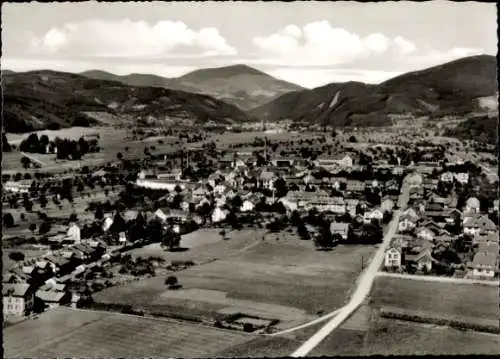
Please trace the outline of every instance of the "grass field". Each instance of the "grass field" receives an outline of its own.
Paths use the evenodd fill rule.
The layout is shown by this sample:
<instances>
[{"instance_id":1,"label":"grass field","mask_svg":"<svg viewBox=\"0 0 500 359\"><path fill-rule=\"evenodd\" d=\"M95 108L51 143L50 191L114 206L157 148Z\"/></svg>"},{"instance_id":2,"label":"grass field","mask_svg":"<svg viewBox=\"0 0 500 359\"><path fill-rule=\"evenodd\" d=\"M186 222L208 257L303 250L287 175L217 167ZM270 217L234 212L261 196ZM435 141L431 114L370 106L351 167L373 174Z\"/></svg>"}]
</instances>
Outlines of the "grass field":
<instances>
[{"instance_id":1,"label":"grass field","mask_svg":"<svg viewBox=\"0 0 500 359\"><path fill-rule=\"evenodd\" d=\"M467 284L446 283L417 281L398 278L378 277L375 281L372 293L372 305L375 307L393 307L440 315L452 316L458 319L467 320L467 318L476 318L497 320L498 316L498 288L490 286L474 286Z\"/></svg>"},{"instance_id":2,"label":"grass field","mask_svg":"<svg viewBox=\"0 0 500 359\"><path fill-rule=\"evenodd\" d=\"M251 339L249 335L192 324L181 323L167 320L157 320L104 312L80 311L61 307L45 313L41 314L37 320L28 320L10 327L4 330L4 345L5 357L26 357L37 358L59 357L63 355L67 357L120 357L124 358L153 357L210 357L228 347L240 344Z\"/></svg>"},{"instance_id":3,"label":"grass field","mask_svg":"<svg viewBox=\"0 0 500 359\"><path fill-rule=\"evenodd\" d=\"M112 287L94 295L96 302L110 302L127 304L139 307L167 307L178 306L180 311L186 308L192 313L207 312L210 316L222 309L234 308L272 318L281 319L284 326L292 326L315 316L317 312L334 310L344 304L348 293L361 269L361 256L367 260L374 248L369 246L340 246L330 252L316 251L311 242L292 238L278 241L268 239L264 241L252 231L247 231L240 240L234 231L231 240L198 246L188 251L175 253L163 252L167 260L180 259L205 260L207 263L176 273L184 289L174 294L165 289L164 278L160 277L142 280L123 287ZM139 249L134 251L135 255L147 256L156 254ZM215 258L219 260L209 261Z\"/></svg>"}]
</instances>

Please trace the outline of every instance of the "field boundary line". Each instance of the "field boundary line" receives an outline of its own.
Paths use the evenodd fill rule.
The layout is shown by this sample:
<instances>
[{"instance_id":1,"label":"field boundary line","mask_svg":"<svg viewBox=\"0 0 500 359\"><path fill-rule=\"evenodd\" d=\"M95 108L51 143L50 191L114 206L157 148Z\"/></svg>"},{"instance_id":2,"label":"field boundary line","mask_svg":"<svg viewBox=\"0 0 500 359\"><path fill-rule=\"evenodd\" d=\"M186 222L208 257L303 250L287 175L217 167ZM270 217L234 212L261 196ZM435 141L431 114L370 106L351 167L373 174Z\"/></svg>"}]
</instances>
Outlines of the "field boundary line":
<instances>
[{"instance_id":1,"label":"field boundary line","mask_svg":"<svg viewBox=\"0 0 500 359\"><path fill-rule=\"evenodd\" d=\"M495 281L479 280L460 278L445 277L433 276L416 275L406 274L402 274L379 271L376 275L378 277L384 277L397 278L411 280L447 283L456 284L477 285L492 286L499 287L499 281L497 280Z\"/></svg>"}]
</instances>

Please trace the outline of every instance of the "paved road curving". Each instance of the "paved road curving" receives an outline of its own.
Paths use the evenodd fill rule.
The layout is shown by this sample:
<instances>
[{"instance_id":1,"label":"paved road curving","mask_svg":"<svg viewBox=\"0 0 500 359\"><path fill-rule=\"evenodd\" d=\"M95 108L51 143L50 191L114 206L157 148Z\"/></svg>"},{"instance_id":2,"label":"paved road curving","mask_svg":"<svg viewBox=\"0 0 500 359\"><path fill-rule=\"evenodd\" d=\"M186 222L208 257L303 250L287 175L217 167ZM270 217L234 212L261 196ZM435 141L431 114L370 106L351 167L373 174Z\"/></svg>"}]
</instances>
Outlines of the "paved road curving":
<instances>
[{"instance_id":1,"label":"paved road curving","mask_svg":"<svg viewBox=\"0 0 500 359\"><path fill-rule=\"evenodd\" d=\"M388 230L378 250L369 265L361 276L357 287L348 304L332 319L293 353L292 352L291 357L304 357L309 353L326 338L329 334L343 323L364 301L370 292L375 278L383 261L386 249L389 247L392 238L397 231L400 216L407 204L409 196L409 189L406 180L403 183L402 189L398 203L401 210L395 211L392 221L389 223Z\"/></svg>"}]
</instances>

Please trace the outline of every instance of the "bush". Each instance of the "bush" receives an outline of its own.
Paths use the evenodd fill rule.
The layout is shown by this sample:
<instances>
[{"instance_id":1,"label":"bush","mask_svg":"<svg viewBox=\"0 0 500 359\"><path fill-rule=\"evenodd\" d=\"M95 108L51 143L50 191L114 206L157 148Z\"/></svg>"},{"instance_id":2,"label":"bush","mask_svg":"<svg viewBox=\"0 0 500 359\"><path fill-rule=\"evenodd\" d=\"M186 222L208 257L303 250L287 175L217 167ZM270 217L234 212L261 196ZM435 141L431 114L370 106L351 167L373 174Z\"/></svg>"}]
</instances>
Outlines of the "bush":
<instances>
[{"instance_id":1,"label":"bush","mask_svg":"<svg viewBox=\"0 0 500 359\"><path fill-rule=\"evenodd\" d=\"M3 225L7 228L12 228L14 225L14 219L11 213L5 213L3 216Z\"/></svg>"},{"instance_id":2,"label":"bush","mask_svg":"<svg viewBox=\"0 0 500 359\"><path fill-rule=\"evenodd\" d=\"M25 259L25 255L21 252L12 252L9 254L9 258L15 261L20 262L18 261L23 261Z\"/></svg>"},{"instance_id":3,"label":"bush","mask_svg":"<svg viewBox=\"0 0 500 359\"><path fill-rule=\"evenodd\" d=\"M247 332L253 332L255 329L252 323L244 323L243 328L244 331Z\"/></svg>"},{"instance_id":4,"label":"bush","mask_svg":"<svg viewBox=\"0 0 500 359\"><path fill-rule=\"evenodd\" d=\"M168 276L165 280L165 284L169 286L170 287L174 286L178 284L178 278L175 276Z\"/></svg>"}]
</instances>

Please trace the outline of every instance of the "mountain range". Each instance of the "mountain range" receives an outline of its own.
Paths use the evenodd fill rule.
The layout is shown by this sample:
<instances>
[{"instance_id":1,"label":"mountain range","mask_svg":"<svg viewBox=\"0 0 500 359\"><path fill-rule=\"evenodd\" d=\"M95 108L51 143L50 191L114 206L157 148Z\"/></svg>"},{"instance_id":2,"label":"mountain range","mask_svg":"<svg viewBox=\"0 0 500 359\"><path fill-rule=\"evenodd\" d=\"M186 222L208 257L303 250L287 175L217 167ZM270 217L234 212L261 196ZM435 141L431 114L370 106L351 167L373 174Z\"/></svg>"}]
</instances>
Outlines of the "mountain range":
<instances>
[{"instance_id":1,"label":"mountain range","mask_svg":"<svg viewBox=\"0 0 500 359\"><path fill-rule=\"evenodd\" d=\"M93 79L117 81L132 86L160 87L208 95L239 107L244 110L250 110L266 103L288 92L302 90L300 86L277 79L265 73L245 65L236 65L223 67L197 70L176 78L166 78L154 75L140 74L133 74L121 76L98 70L86 71L80 74Z\"/></svg>"},{"instance_id":2,"label":"mountain range","mask_svg":"<svg viewBox=\"0 0 500 359\"><path fill-rule=\"evenodd\" d=\"M112 119L123 122L126 118L136 122L141 121L148 123L172 119L176 121L184 119L200 123L211 121L218 123L248 122L251 118L243 111L235 106L206 95L155 87L131 86L115 81L91 79L82 75L45 70L19 73L2 72L3 98L3 116L4 130L8 132L25 132L42 129L53 129L72 126L90 126L100 123L102 119Z\"/></svg>"},{"instance_id":3,"label":"mountain range","mask_svg":"<svg viewBox=\"0 0 500 359\"><path fill-rule=\"evenodd\" d=\"M249 112L257 118L267 118L270 122L285 119L340 126L351 125L355 126L380 125L390 124L387 114L407 114L437 116L468 113L479 107L479 98L497 95L496 60L495 56L482 55L464 58L423 70L404 74L377 85L371 85L358 82L335 83L309 90L296 91L282 96Z\"/></svg>"},{"instance_id":4,"label":"mountain range","mask_svg":"<svg viewBox=\"0 0 500 359\"><path fill-rule=\"evenodd\" d=\"M2 71L4 105L4 129L10 132L23 132L39 129L98 124L103 114L113 116L121 122L126 117L134 121L157 121L190 119L200 124L211 120L217 123L229 123L261 120L276 121L286 119L324 125L349 126L390 125L389 114L427 115L433 117L456 114L468 114L478 109L486 97L497 103L496 60L495 56L481 55L464 58L423 70L407 73L376 85L357 82L333 83L313 89L306 89L274 78L260 71L244 65L238 65L212 69L201 69L174 79L167 79L159 76L136 74L121 76L101 71L88 71L82 74L75 74L45 70L19 73L6 70Z\"/></svg>"}]
</instances>

